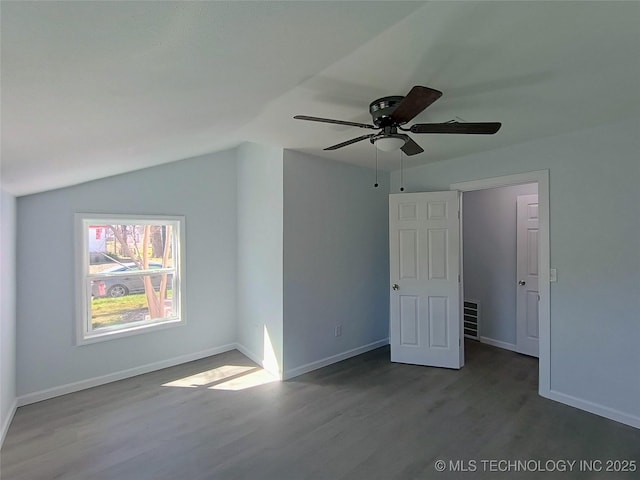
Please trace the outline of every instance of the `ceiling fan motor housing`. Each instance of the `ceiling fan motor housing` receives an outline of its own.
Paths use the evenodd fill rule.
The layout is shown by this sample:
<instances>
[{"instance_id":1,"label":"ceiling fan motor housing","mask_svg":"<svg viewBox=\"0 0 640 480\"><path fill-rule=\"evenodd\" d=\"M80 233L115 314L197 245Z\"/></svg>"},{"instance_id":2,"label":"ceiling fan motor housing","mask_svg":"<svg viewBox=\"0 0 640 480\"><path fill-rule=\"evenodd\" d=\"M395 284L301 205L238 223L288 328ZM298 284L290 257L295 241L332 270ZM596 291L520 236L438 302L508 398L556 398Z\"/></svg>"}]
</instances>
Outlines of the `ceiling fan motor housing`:
<instances>
[{"instance_id":1,"label":"ceiling fan motor housing","mask_svg":"<svg viewBox=\"0 0 640 480\"><path fill-rule=\"evenodd\" d=\"M394 124L390 116L404 98L403 96L388 96L377 99L370 104L369 109L374 125L381 128Z\"/></svg>"}]
</instances>

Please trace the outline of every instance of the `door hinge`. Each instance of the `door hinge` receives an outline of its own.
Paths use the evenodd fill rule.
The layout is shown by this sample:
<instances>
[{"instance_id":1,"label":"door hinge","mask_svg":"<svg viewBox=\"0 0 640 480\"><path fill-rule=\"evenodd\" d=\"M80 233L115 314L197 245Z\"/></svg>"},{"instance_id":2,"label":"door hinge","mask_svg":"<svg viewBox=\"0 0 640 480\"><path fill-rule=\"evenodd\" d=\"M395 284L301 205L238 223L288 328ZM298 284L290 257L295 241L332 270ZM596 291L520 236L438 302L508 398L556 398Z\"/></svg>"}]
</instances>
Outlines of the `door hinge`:
<instances>
[{"instance_id":1,"label":"door hinge","mask_svg":"<svg viewBox=\"0 0 640 480\"><path fill-rule=\"evenodd\" d=\"M458 219L460 219L460 210L458 210L457 215L458 215Z\"/></svg>"},{"instance_id":2,"label":"door hinge","mask_svg":"<svg viewBox=\"0 0 640 480\"><path fill-rule=\"evenodd\" d=\"M461 279L460 274L458 274L458 283L460 283Z\"/></svg>"}]
</instances>

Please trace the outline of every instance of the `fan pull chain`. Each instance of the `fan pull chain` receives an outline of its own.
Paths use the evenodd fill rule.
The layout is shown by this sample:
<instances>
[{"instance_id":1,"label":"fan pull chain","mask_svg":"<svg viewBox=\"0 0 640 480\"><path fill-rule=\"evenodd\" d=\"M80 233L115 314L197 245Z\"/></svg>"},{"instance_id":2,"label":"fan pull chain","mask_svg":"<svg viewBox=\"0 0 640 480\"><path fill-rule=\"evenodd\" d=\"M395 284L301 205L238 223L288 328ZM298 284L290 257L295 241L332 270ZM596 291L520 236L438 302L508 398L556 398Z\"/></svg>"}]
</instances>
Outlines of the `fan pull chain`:
<instances>
[{"instance_id":1,"label":"fan pull chain","mask_svg":"<svg viewBox=\"0 0 640 480\"><path fill-rule=\"evenodd\" d=\"M401 176L401 184L400 191L403 192L404 190L404 181L403 162L403 154L402 150L400 150Z\"/></svg>"},{"instance_id":2,"label":"fan pull chain","mask_svg":"<svg viewBox=\"0 0 640 480\"><path fill-rule=\"evenodd\" d=\"M374 144L374 149L376 153L375 156L375 182L374 186L376 189L379 185L378 180L378 149Z\"/></svg>"}]
</instances>

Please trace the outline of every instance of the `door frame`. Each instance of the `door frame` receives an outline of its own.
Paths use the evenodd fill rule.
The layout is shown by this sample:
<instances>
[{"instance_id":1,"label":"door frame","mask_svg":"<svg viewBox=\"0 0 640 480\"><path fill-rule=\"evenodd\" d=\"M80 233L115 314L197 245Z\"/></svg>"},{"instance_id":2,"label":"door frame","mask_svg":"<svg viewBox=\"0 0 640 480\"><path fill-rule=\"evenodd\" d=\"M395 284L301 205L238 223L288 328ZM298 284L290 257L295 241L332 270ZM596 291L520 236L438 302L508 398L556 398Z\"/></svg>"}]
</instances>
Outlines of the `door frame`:
<instances>
[{"instance_id":1,"label":"door frame","mask_svg":"<svg viewBox=\"0 0 640 480\"><path fill-rule=\"evenodd\" d=\"M457 190L461 192L460 200L461 226L464 213L462 206L462 199L465 192L532 183L538 183L539 215L539 255L538 259L539 277L539 369L539 384L538 393L542 396L547 398L551 397L551 364L550 359L551 355L550 346L551 329L550 314L550 285L549 281L550 259L550 242L549 225L550 221L549 190L549 169L531 172L488 178L450 184L450 190ZM461 242L460 256L460 265L463 266L463 250ZM461 267L461 289L463 284L463 271Z\"/></svg>"}]
</instances>

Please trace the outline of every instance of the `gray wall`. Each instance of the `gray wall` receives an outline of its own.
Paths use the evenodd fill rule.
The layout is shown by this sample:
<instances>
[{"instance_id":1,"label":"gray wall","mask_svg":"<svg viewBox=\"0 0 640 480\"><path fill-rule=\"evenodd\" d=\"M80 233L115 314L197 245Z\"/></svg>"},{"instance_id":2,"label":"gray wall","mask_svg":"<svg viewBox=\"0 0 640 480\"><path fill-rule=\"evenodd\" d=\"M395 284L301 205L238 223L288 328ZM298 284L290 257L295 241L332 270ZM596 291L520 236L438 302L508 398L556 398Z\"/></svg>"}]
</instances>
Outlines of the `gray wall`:
<instances>
[{"instance_id":1,"label":"gray wall","mask_svg":"<svg viewBox=\"0 0 640 480\"><path fill-rule=\"evenodd\" d=\"M537 184L529 184L468 192L463 193L463 218L464 298L478 301L481 306L480 335L496 341L516 344L516 267L516 223L517 195L537 194Z\"/></svg>"},{"instance_id":2,"label":"gray wall","mask_svg":"<svg viewBox=\"0 0 640 480\"><path fill-rule=\"evenodd\" d=\"M236 256L236 178L235 151L226 151L96 181L63 189L18 198L17 313L17 394L22 395L203 351L235 342ZM73 220L75 212L186 215L186 266L187 286L184 301L187 325L83 346L74 345L74 265L76 249Z\"/></svg>"},{"instance_id":3,"label":"gray wall","mask_svg":"<svg viewBox=\"0 0 640 480\"><path fill-rule=\"evenodd\" d=\"M14 197L2 190L0 194L0 446L15 405L16 393L16 317L15 294L16 218L16 203Z\"/></svg>"},{"instance_id":4,"label":"gray wall","mask_svg":"<svg viewBox=\"0 0 640 480\"><path fill-rule=\"evenodd\" d=\"M369 169L333 162L285 149L284 160L284 330L285 372L291 372L303 366L388 338L389 308L388 280L388 174L381 174L381 188L373 189L374 172ZM336 338L333 331L337 323L342 323L342 335Z\"/></svg>"},{"instance_id":5,"label":"gray wall","mask_svg":"<svg viewBox=\"0 0 640 480\"><path fill-rule=\"evenodd\" d=\"M558 283L551 283L551 388L555 392L633 417L640 423L640 379L638 375L640 352L637 342L640 337L640 188L640 160L640 117L619 123L543 139L479 154L409 169L404 176L407 191L423 191L447 189L453 183L545 169L550 170L550 244L551 266L558 269ZM393 191L399 191L399 173L393 173Z\"/></svg>"},{"instance_id":6,"label":"gray wall","mask_svg":"<svg viewBox=\"0 0 640 480\"><path fill-rule=\"evenodd\" d=\"M388 244L387 189L372 189L373 171L255 144L244 144L235 150L208 155L54 191L19 198L17 202L19 251L17 258L17 392L20 397L75 383L238 344L243 350L277 374L310 364L350 356L388 337ZM74 345L75 296L73 216L74 212L160 214L186 215L186 279L185 304L186 326L81 346ZM334 337L335 324L342 323L342 336ZM381 185L389 186L389 174L381 174Z\"/></svg>"},{"instance_id":7,"label":"gray wall","mask_svg":"<svg viewBox=\"0 0 640 480\"><path fill-rule=\"evenodd\" d=\"M237 263L237 335L240 346L252 359L278 376L282 376L283 294L283 152L281 148L268 147L246 142L238 148L237 205L238 238Z\"/></svg>"}]
</instances>

